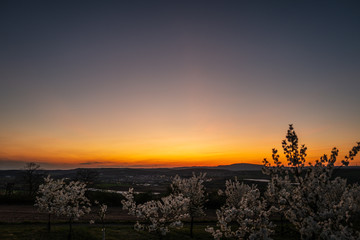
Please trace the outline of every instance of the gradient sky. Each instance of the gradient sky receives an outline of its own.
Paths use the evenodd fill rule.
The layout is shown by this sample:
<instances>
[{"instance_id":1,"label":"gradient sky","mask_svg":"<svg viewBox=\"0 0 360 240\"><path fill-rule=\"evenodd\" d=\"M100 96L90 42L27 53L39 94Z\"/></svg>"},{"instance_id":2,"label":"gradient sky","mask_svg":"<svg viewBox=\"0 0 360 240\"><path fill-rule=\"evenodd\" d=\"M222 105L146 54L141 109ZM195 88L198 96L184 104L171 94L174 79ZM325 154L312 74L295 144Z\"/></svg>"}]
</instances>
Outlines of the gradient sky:
<instances>
[{"instance_id":1,"label":"gradient sky","mask_svg":"<svg viewBox=\"0 0 360 240\"><path fill-rule=\"evenodd\" d=\"M19 168L27 161L39 162L44 168L56 168L116 166L143 167L213 165L237 163L261 163L264 157L270 157L272 147L280 148L289 123L293 123L301 142L308 146L309 161L337 146L344 155L360 138L360 1L102 1L0 1L0 168ZM354 164L360 163L358 156Z\"/></svg>"}]
</instances>

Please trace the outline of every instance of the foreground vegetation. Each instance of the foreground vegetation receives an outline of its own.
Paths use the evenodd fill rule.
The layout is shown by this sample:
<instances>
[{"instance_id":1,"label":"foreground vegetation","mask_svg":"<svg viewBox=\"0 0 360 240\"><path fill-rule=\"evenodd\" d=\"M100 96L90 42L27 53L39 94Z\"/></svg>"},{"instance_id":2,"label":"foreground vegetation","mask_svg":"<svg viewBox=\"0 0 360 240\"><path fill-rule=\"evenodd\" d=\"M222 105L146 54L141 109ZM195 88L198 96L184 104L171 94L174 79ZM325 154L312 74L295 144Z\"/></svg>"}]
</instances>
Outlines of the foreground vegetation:
<instances>
[{"instance_id":1,"label":"foreground vegetation","mask_svg":"<svg viewBox=\"0 0 360 240\"><path fill-rule=\"evenodd\" d=\"M47 231L43 224L0 224L0 240L63 240L67 239L68 227L66 224L55 224L52 228L51 232ZM134 231L132 223L124 223L114 225L116 224L109 225L106 229L106 240L113 240L126 239L129 240L152 240L159 239L157 235L142 231ZM212 235L203 230L209 225L215 225L215 222L211 223L197 223L194 227L194 236L192 239L188 234L190 227L190 223L186 223L182 229L176 229L161 238L165 240L173 240L180 239L184 240L188 239L205 240L213 239ZM101 227L98 225L78 224L73 227L73 240L98 240L102 238ZM277 240L294 239L300 239L300 237L291 226L286 226L286 231L282 234L273 235L273 239Z\"/></svg>"}]
</instances>

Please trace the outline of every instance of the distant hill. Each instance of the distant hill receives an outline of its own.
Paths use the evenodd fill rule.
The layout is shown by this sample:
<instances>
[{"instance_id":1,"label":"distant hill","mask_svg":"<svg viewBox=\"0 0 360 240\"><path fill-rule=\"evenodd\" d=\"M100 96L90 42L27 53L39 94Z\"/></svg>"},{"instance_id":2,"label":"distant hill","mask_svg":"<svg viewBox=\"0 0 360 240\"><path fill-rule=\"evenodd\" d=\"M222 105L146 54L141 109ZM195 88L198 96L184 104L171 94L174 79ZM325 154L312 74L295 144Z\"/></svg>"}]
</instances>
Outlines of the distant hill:
<instances>
[{"instance_id":1,"label":"distant hill","mask_svg":"<svg viewBox=\"0 0 360 240\"><path fill-rule=\"evenodd\" d=\"M196 166L190 167L182 167L172 168L178 170L193 169L195 170L200 169L209 169L218 170L237 171L261 171L263 165L254 164L244 163L236 163L238 164L224 165L220 165L212 167L208 166L200 167L194 167Z\"/></svg>"},{"instance_id":2,"label":"distant hill","mask_svg":"<svg viewBox=\"0 0 360 240\"><path fill-rule=\"evenodd\" d=\"M260 171L262 169L263 165L254 164L244 163L236 163L238 164L224 165L220 165L214 168L227 170L234 171Z\"/></svg>"}]
</instances>

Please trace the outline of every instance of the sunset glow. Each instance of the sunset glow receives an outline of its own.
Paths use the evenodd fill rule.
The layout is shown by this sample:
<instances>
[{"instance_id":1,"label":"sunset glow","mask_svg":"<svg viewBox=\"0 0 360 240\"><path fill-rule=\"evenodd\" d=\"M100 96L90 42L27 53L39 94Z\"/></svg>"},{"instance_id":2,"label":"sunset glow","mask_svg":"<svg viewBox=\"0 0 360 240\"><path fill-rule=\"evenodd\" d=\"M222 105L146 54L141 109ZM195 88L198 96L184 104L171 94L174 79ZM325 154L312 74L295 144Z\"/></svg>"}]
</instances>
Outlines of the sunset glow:
<instances>
[{"instance_id":1,"label":"sunset glow","mask_svg":"<svg viewBox=\"0 0 360 240\"><path fill-rule=\"evenodd\" d=\"M271 148L280 148L289 124L293 123L301 143L308 145L310 161L330 152L334 146L339 148L341 157L360 140L360 112L358 108L360 101L360 52L359 15L350 4L329 4L325 7L314 4L292 5L286 2L277 5L266 2L261 6L247 2L208 2L204 4L179 1L178 3L145 1L140 4L119 2L103 3L99 1L73 5L49 3L40 6L26 2L21 6L9 3L1 8L1 29L5 37L0 39L1 84L0 89L0 169L19 168L25 162L36 161L46 168L102 167L152 167L209 166L238 163L262 163L263 157L271 158ZM360 164L358 157L352 165Z\"/></svg>"}]
</instances>

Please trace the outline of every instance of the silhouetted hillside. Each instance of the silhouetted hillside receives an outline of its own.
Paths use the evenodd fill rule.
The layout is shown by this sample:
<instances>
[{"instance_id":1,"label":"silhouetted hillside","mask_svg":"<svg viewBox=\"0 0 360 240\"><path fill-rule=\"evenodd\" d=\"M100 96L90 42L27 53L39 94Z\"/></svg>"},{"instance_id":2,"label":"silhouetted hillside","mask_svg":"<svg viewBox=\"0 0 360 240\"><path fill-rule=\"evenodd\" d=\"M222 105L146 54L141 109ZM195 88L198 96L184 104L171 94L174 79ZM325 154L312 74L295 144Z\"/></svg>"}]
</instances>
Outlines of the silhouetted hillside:
<instances>
[{"instance_id":1,"label":"silhouetted hillside","mask_svg":"<svg viewBox=\"0 0 360 240\"><path fill-rule=\"evenodd\" d=\"M263 165L252 164L244 163L237 163L239 164L224 165L220 165L214 168L219 169L223 169L233 171L260 171L262 169Z\"/></svg>"}]
</instances>

